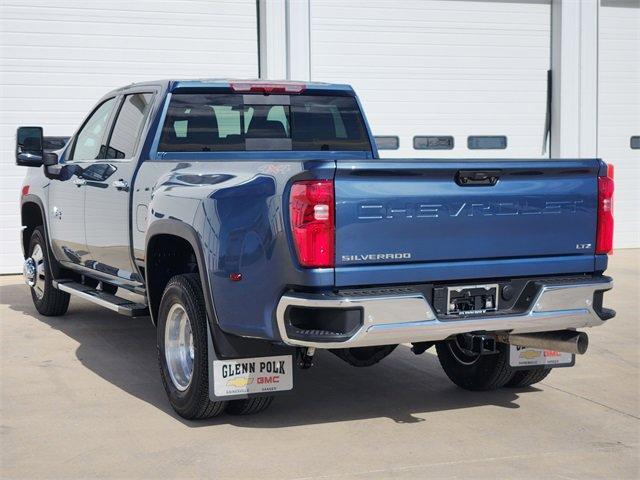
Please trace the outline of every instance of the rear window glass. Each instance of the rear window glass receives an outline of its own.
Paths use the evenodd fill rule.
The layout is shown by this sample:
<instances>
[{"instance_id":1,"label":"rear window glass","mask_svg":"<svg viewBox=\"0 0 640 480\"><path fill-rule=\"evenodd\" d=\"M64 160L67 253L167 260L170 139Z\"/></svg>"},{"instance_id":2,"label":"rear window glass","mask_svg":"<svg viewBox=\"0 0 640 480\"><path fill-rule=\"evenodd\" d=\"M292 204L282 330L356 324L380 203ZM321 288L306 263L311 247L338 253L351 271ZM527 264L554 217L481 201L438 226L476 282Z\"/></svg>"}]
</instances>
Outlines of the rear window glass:
<instances>
[{"instance_id":1,"label":"rear window glass","mask_svg":"<svg viewBox=\"0 0 640 480\"><path fill-rule=\"evenodd\" d=\"M276 95L202 94L187 93L172 95L159 146L160 151L179 152L273 150L296 150L319 151L341 150L364 151L371 149L362 117L355 99L351 97L299 95L292 96Z\"/></svg>"}]
</instances>

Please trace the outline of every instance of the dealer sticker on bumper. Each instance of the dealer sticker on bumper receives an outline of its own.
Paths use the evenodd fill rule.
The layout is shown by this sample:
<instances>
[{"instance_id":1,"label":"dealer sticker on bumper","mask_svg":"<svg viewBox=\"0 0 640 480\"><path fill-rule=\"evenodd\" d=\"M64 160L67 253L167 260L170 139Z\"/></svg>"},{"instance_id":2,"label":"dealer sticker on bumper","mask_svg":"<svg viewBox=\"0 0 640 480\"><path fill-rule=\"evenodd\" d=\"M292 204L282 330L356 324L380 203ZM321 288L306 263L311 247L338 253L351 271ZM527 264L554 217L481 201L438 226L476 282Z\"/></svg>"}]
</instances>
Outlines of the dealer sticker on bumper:
<instances>
[{"instance_id":1,"label":"dealer sticker on bumper","mask_svg":"<svg viewBox=\"0 0 640 480\"><path fill-rule=\"evenodd\" d=\"M218 397L246 394L252 394L291 390L293 385L292 355L237 359L231 360L214 360L213 364L214 372L214 393Z\"/></svg>"},{"instance_id":2,"label":"dealer sticker on bumper","mask_svg":"<svg viewBox=\"0 0 640 480\"><path fill-rule=\"evenodd\" d=\"M511 345L510 350L509 364L513 367L540 366L565 366L572 365L574 361L574 354L548 350L529 348Z\"/></svg>"}]
</instances>

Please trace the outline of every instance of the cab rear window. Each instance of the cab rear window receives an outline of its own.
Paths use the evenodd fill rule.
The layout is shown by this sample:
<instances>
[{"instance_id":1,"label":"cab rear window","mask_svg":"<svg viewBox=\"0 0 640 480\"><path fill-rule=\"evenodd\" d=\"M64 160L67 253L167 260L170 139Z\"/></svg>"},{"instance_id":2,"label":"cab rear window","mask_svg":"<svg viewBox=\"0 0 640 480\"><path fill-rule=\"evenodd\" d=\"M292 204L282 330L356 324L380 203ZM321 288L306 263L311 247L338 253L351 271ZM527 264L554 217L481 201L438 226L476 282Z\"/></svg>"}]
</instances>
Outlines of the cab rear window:
<instances>
[{"instance_id":1,"label":"cab rear window","mask_svg":"<svg viewBox=\"0 0 640 480\"><path fill-rule=\"evenodd\" d=\"M261 95L176 93L172 95L162 133L159 150L169 152L248 151L263 150L348 151L366 151L371 149L361 113L354 98L345 96L287 95Z\"/></svg>"}]
</instances>

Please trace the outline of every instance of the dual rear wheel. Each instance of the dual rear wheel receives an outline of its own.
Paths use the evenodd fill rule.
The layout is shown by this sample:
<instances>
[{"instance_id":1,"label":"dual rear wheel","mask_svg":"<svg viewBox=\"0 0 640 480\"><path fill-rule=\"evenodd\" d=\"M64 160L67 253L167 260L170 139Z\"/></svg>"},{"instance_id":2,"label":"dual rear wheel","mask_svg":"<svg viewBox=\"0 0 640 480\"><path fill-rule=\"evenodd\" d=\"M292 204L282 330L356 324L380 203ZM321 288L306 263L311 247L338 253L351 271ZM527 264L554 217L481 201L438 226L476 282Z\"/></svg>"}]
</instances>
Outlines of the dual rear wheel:
<instances>
[{"instance_id":1,"label":"dual rear wheel","mask_svg":"<svg viewBox=\"0 0 640 480\"><path fill-rule=\"evenodd\" d=\"M212 401L209 396L209 374L207 324L206 309L201 284L197 273L174 276L168 283L164 291L159 308L157 330L158 359L164 387L172 407L182 417L188 419L201 419L215 417L225 412L238 415L254 414L264 410L272 403L273 397L269 396L252 397L247 399L227 401Z\"/></svg>"},{"instance_id":2,"label":"dual rear wheel","mask_svg":"<svg viewBox=\"0 0 640 480\"><path fill-rule=\"evenodd\" d=\"M438 358L443 369L450 380L461 388L474 391L493 390L503 387L518 388L524 388L539 382L548 376L552 369L540 368L521 370L515 370L509 366L509 348L506 344L498 343L498 353L486 355L470 355L460 345L456 339L437 343L436 347Z\"/></svg>"}]
</instances>

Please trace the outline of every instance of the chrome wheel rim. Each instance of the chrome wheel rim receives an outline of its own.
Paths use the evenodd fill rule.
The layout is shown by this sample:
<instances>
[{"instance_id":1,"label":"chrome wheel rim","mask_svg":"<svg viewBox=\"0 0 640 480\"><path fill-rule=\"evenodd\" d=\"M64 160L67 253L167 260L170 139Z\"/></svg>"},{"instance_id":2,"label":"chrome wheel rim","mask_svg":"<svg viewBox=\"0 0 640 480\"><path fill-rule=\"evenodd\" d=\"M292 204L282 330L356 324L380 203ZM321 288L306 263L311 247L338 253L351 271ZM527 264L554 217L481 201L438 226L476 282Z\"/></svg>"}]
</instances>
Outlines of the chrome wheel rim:
<instances>
[{"instance_id":1,"label":"chrome wheel rim","mask_svg":"<svg viewBox=\"0 0 640 480\"><path fill-rule=\"evenodd\" d=\"M186 311L180 303L174 303L169 310L165 327L165 343L164 347L166 362L170 378L174 386L180 391L185 391L189 386L191 382L193 374L194 354L195 354L191 324Z\"/></svg>"},{"instance_id":2,"label":"chrome wheel rim","mask_svg":"<svg viewBox=\"0 0 640 480\"><path fill-rule=\"evenodd\" d=\"M45 281L45 264L43 251L40 244L36 244L33 249L31 256L35 270L34 274L30 276L29 283L35 294L38 299L42 299L44 295Z\"/></svg>"}]
</instances>

